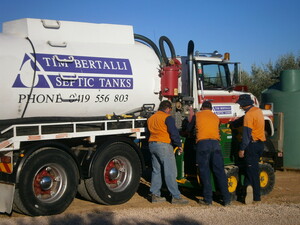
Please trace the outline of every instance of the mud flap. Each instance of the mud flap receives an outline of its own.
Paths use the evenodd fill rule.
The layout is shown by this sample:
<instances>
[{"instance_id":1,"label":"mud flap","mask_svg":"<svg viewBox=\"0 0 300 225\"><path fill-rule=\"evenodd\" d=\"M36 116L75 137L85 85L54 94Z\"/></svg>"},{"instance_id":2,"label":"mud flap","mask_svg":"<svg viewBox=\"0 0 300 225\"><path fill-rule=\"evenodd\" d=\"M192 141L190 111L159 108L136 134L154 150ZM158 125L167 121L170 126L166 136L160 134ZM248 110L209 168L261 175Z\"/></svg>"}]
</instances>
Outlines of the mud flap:
<instances>
[{"instance_id":1,"label":"mud flap","mask_svg":"<svg viewBox=\"0 0 300 225\"><path fill-rule=\"evenodd\" d=\"M5 213L6 213L10 214L12 211L12 207L14 196L15 188L15 184L1 183L0 184L0 212Z\"/></svg>"}]
</instances>

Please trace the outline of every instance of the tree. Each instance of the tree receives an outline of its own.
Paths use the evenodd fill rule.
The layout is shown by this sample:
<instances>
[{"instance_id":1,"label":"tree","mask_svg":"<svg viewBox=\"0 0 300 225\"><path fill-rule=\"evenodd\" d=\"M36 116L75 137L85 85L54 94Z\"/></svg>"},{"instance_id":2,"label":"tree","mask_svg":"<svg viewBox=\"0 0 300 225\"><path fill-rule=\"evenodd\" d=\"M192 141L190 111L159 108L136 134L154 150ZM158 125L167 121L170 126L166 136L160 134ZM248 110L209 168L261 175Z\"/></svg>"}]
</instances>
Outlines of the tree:
<instances>
[{"instance_id":1,"label":"tree","mask_svg":"<svg viewBox=\"0 0 300 225\"><path fill-rule=\"evenodd\" d=\"M281 71L291 69L300 69L300 54L297 58L293 53L289 53L279 57L275 63L270 62L266 64L263 64L261 68L253 63L251 70L251 75L244 71L241 72L241 85L248 85L248 91L254 94L258 98L259 102L261 97L261 92L272 85L278 81Z\"/></svg>"}]
</instances>

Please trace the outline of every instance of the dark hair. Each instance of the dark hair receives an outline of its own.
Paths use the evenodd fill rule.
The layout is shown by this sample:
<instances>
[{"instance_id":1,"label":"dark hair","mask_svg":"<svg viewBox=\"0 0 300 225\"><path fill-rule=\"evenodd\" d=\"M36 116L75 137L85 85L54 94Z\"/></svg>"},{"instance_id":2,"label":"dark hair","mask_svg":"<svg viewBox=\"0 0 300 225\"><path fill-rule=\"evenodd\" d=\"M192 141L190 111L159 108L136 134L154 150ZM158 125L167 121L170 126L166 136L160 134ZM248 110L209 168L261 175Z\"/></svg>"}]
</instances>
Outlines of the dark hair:
<instances>
[{"instance_id":1,"label":"dark hair","mask_svg":"<svg viewBox=\"0 0 300 225\"><path fill-rule=\"evenodd\" d=\"M161 102L159 106L158 110L162 110L163 111L167 109L168 108L172 108L171 102L167 100L165 100Z\"/></svg>"},{"instance_id":2,"label":"dark hair","mask_svg":"<svg viewBox=\"0 0 300 225\"><path fill-rule=\"evenodd\" d=\"M212 106L211 102L207 101L204 101L202 104L201 108L207 108L211 110L212 110Z\"/></svg>"}]
</instances>

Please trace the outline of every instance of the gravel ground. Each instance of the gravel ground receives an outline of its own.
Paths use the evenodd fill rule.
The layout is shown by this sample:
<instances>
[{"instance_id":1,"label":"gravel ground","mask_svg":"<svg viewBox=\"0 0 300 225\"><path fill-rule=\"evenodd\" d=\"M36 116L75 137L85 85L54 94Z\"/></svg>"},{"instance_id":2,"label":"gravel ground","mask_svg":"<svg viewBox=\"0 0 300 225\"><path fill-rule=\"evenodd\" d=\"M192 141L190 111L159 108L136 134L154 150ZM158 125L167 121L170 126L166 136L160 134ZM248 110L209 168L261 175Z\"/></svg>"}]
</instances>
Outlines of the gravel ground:
<instances>
[{"instance_id":1,"label":"gravel ground","mask_svg":"<svg viewBox=\"0 0 300 225\"><path fill-rule=\"evenodd\" d=\"M224 207L214 201L213 206L199 206L196 201L199 196L192 197L193 192L183 191L184 196L190 200L190 204L183 206L174 206L168 202L160 204L152 204L147 200L147 196L149 189L147 182L142 182L138 192L134 195L132 199L125 204L113 206L105 206L82 200L76 199L65 212L59 215L52 216L30 217L13 212L12 215L0 214L0 225L12 225L16 224L27 225L35 224L44 225L92 225L96 224L111 225L122 225L141 224L149 225L160 224L164 225L179 224L204 225L216 224L241 225L263 224L266 225L300 225L300 172L282 171L277 171L275 187L271 193L262 197L262 202L257 204L246 205L236 201L230 206Z\"/></svg>"},{"instance_id":2,"label":"gravel ground","mask_svg":"<svg viewBox=\"0 0 300 225\"><path fill-rule=\"evenodd\" d=\"M163 225L180 224L202 225L219 224L241 225L242 224L262 224L266 225L270 224L275 225L300 225L300 204L270 204L256 204L258 205L242 206L231 206L227 207L215 206L201 206L197 207L187 206L167 208L162 207L135 209L128 209L106 212L100 211L96 211L80 214L72 214L43 217L36 217L32 218L28 217L11 218L1 219L0 224L6 225L20 224L25 225L38 224L57 225L61 224L76 225L90 225L94 224L117 225L123 225L140 224L146 225L159 224Z\"/></svg>"}]
</instances>

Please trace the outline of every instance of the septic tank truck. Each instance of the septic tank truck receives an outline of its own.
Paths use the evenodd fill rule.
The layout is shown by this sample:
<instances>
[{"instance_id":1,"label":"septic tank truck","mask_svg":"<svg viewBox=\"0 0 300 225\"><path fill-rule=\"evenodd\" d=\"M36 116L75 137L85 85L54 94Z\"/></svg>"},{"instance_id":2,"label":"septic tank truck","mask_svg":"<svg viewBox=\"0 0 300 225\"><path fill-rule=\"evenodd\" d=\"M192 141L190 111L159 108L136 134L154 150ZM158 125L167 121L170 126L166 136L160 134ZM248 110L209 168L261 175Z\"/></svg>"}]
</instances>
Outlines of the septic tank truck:
<instances>
[{"instance_id":1,"label":"septic tank truck","mask_svg":"<svg viewBox=\"0 0 300 225\"><path fill-rule=\"evenodd\" d=\"M145 166L141 149L142 142L145 138L146 121L157 109L160 102L167 99L174 105L172 114L176 119L177 128L182 130L182 124L198 110L204 100L212 100L214 112L220 117L223 124L244 114L235 103L241 93L241 87L234 85L238 75L238 63L229 62L229 53L223 58L218 52L208 53L194 52L194 44L191 40L188 45L188 56L178 57L170 40L163 35L159 40L159 48L147 37L134 33L132 26L105 24L98 24L38 19L20 19L4 23L0 39L0 103L1 107L0 120L0 212L10 213L14 210L32 216L57 214L63 212L70 204L77 193L87 200L109 205L120 204L129 200L137 190L142 172ZM266 133L270 136L274 133L271 110L264 110L266 125ZM232 180L236 177L237 167L232 162L225 168ZM177 181L189 180L182 169L183 176ZM166 55L165 46L170 48L171 57ZM254 102L258 107L258 100L252 95ZM225 138L230 141L230 132ZM228 184L234 187L231 192L235 191L235 184ZM189 173L197 174L196 170ZM232 73L229 66L233 67Z\"/></svg>"}]
</instances>

